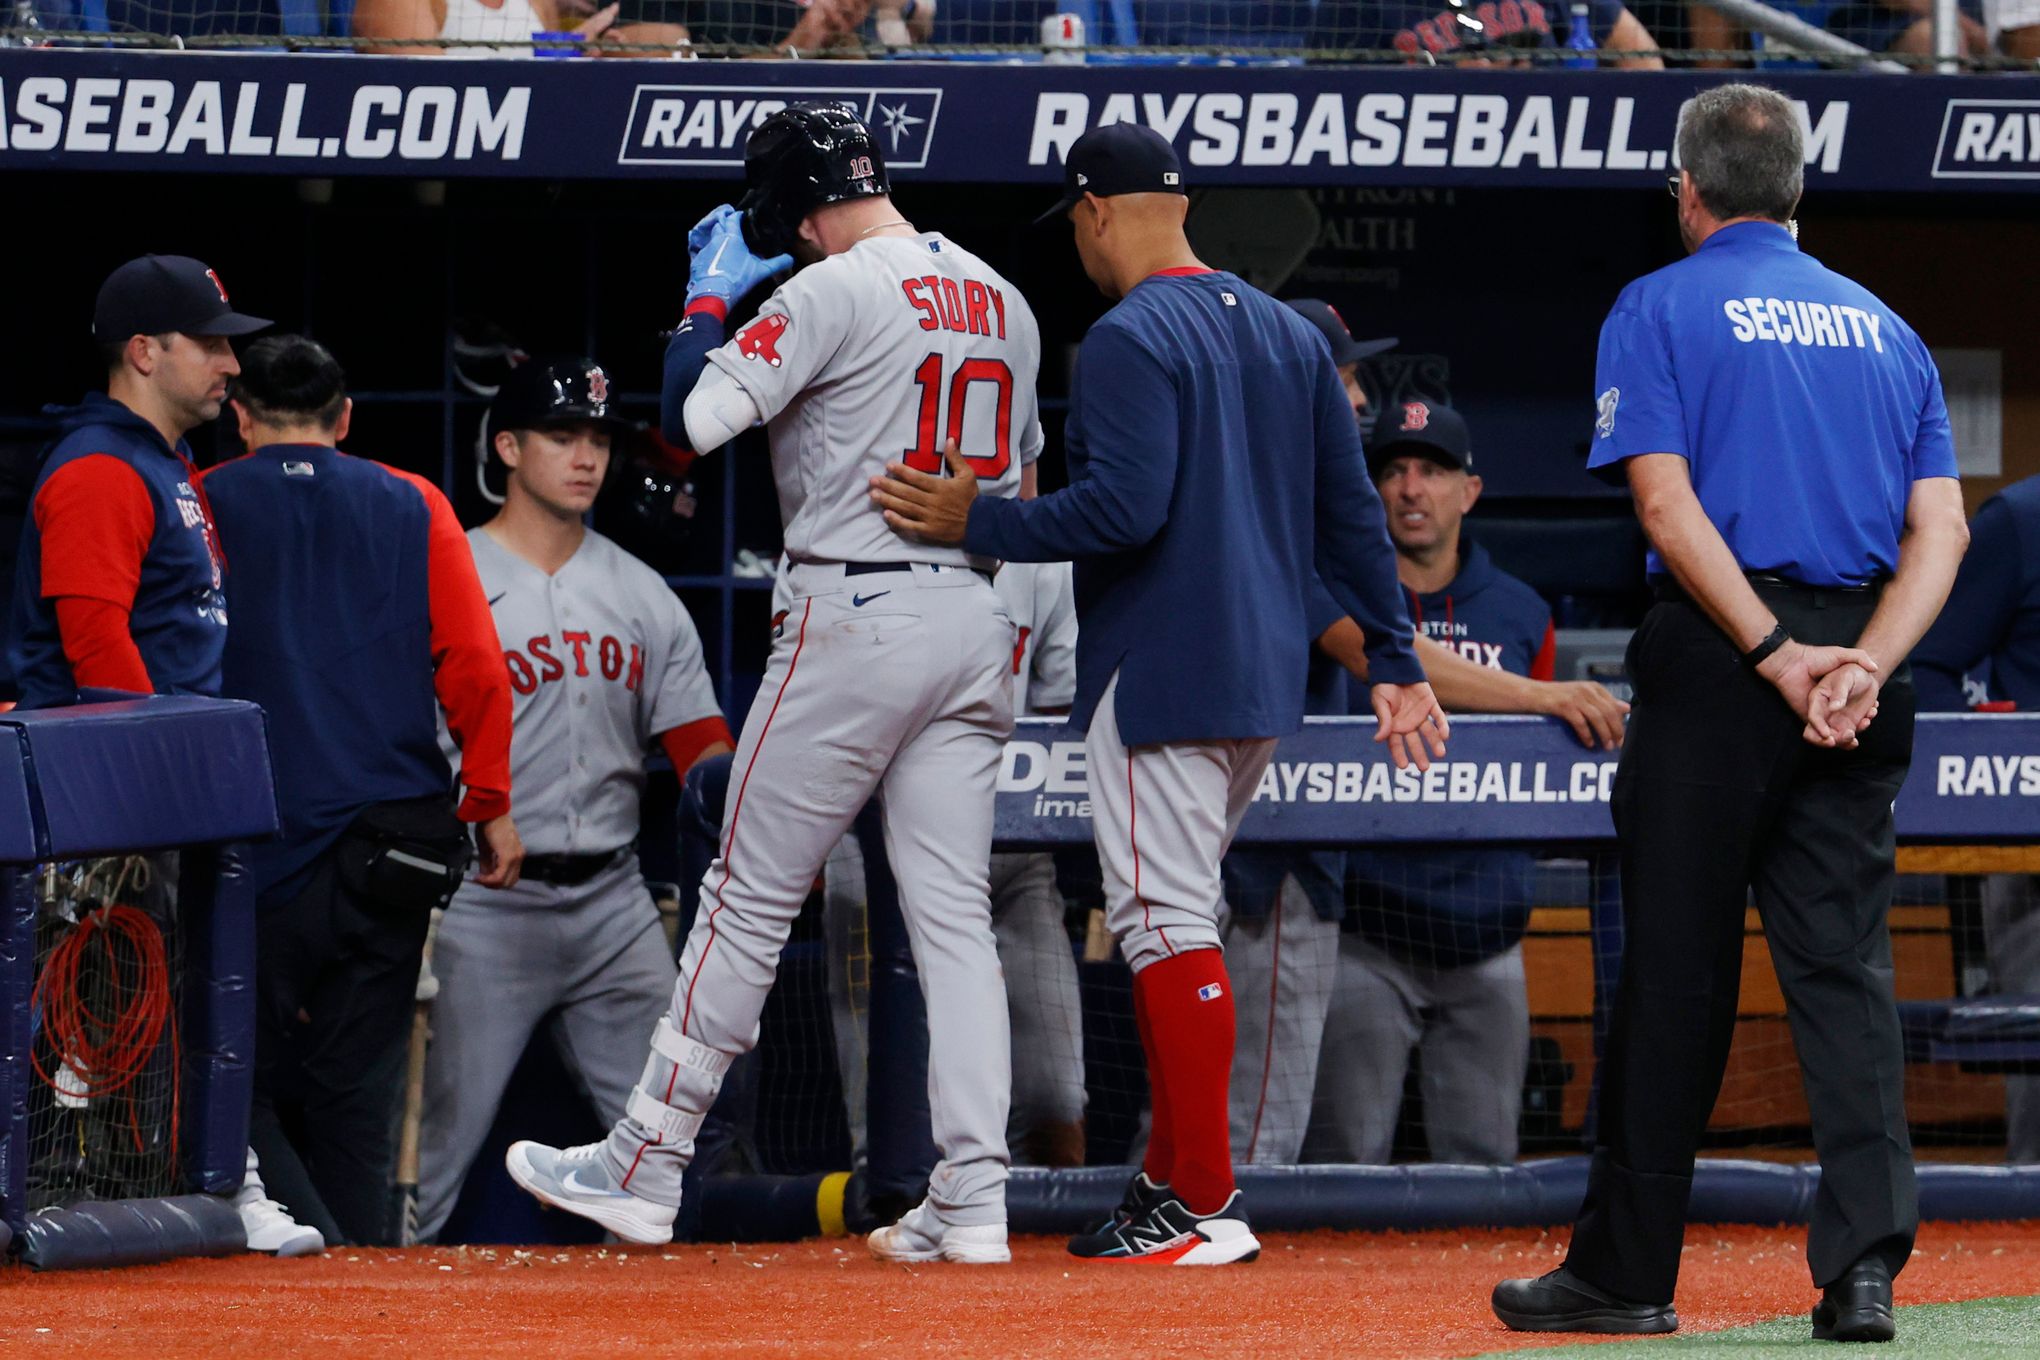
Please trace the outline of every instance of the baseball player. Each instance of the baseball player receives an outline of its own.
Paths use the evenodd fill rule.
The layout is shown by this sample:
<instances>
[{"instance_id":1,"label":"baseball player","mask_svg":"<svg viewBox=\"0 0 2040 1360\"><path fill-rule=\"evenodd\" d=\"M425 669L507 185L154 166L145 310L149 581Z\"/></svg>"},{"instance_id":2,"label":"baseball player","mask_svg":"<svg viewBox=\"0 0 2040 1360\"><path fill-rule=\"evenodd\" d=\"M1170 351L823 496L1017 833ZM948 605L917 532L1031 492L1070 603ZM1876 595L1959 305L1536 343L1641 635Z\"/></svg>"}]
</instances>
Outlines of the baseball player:
<instances>
[{"instance_id":1,"label":"baseball player","mask_svg":"<svg viewBox=\"0 0 2040 1360\"><path fill-rule=\"evenodd\" d=\"M785 937L826 855L874 792L883 790L886 837L931 1019L929 1096L940 1160L924 1202L870 1240L875 1254L895 1260L1005 1261L1009 1025L989 914L987 878L996 774L1012 721L1011 651L1016 637L980 559L958 548L903 544L867 506L867 482L897 458L931 469L966 458L987 494L1010 498L1042 437L1035 400L1039 331L1020 293L985 263L939 234L918 232L891 202L882 155L868 128L838 105L794 105L763 120L748 142L744 209L717 208L692 231L688 313L666 354L663 424L668 437L706 453L761 420L768 426L794 599L737 747L720 856L709 870L674 994L626 1113L604 1142L565 1150L518 1142L507 1157L512 1177L542 1200L592 1219L632 1242L668 1241L694 1137L734 1056L751 1048ZM724 344L728 307L797 256L807 264Z\"/></svg>"},{"instance_id":2,"label":"baseball player","mask_svg":"<svg viewBox=\"0 0 2040 1360\"><path fill-rule=\"evenodd\" d=\"M1117 304L1087 335L1078 358L1069 416L1070 486L1029 502L982 496L960 458L941 479L901 462L871 486L887 522L913 542L950 543L1013 560L1075 560L1080 633L1072 721L1085 728L1091 803L1111 926L1131 969L1153 1100L1153 1137L1119 1215L1069 1244L1075 1256L1193 1266L1253 1260L1259 1250L1231 1172L1226 1093L1235 1037L1235 1007L1218 937L1221 861L1281 737L1302 726L1307 641L1304 599L1313 568L1366 636L1377 733L1399 763L1442 755L1447 723L1415 659L1378 496L1367 481L1351 411L1329 353L1307 321L1239 279L1199 262L1182 231L1188 203L1175 150L1154 130L1122 122L1086 132L1068 151L1064 197L1045 217L1068 219L1086 275Z\"/></svg>"},{"instance_id":3,"label":"baseball player","mask_svg":"<svg viewBox=\"0 0 2040 1360\"><path fill-rule=\"evenodd\" d=\"M1053 1166L1083 1166L1085 1089L1078 979L1052 854L1041 852L995 854L991 861L992 918L1006 981L1013 1054L1011 1135L1026 1163ZM1070 563L1008 563L997 575L996 590L1019 631L1012 657L1016 714L1066 714L1074 693L1077 623Z\"/></svg>"},{"instance_id":4,"label":"baseball player","mask_svg":"<svg viewBox=\"0 0 2040 1360\"><path fill-rule=\"evenodd\" d=\"M675 965L635 853L646 748L656 739L682 775L699 759L732 749L694 626L675 594L655 572L583 523L607 472L613 436L634 427L612 412L609 377L591 359L532 361L514 369L489 407L486 442L508 468L502 512L467 536L501 639L512 691L511 775L527 852L516 888L490 892L469 881L453 898L438 928L432 966L441 986L434 1004L421 1133L419 1232L427 1240L443 1226L494 1119L501 1096L534 1030L545 1023L595 1109L606 1119L621 1114L638 1072L634 1038L656 1024L671 995Z\"/></svg>"}]
</instances>

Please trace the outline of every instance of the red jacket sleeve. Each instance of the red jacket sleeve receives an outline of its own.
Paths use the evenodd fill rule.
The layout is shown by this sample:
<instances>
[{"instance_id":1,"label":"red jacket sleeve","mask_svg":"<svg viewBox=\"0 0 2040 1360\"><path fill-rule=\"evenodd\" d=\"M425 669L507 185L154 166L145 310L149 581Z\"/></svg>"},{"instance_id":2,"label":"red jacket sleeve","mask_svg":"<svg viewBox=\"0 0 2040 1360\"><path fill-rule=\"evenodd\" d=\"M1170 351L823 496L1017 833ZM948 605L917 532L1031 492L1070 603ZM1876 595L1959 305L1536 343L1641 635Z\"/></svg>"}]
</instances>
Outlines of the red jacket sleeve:
<instances>
[{"instance_id":1,"label":"red jacket sleeve","mask_svg":"<svg viewBox=\"0 0 2040 1360\"><path fill-rule=\"evenodd\" d=\"M448 727L461 753L461 778L466 790L458 815L469 822L486 821L510 811L511 690L503 653L470 548L449 501L433 483L410 473L388 469L420 490L430 514L428 561L431 648L435 665L435 690L447 717Z\"/></svg>"},{"instance_id":2,"label":"red jacket sleeve","mask_svg":"<svg viewBox=\"0 0 2040 1360\"><path fill-rule=\"evenodd\" d=\"M33 512L40 540L41 594L46 598L81 597L104 601L130 611L139 585L142 566L156 529L153 503L139 473L121 459L108 454L91 454L72 461L55 470L34 494Z\"/></svg>"},{"instance_id":3,"label":"red jacket sleeve","mask_svg":"<svg viewBox=\"0 0 2040 1360\"><path fill-rule=\"evenodd\" d=\"M85 596L61 596L54 601L62 646L78 688L101 688L148 694L155 689L130 631L130 611L124 606Z\"/></svg>"},{"instance_id":4,"label":"red jacket sleeve","mask_svg":"<svg viewBox=\"0 0 2040 1360\"><path fill-rule=\"evenodd\" d=\"M657 735L658 739L673 765L677 775L684 776L708 748L719 743L734 749L735 742L725 721L719 714L680 725Z\"/></svg>"},{"instance_id":5,"label":"red jacket sleeve","mask_svg":"<svg viewBox=\"0 0 2040 1360\"><path fill-rule=\"evenodd\" d=\"M1550 681L1554 679L1555 669L1555 624L1548 620L1542 644L1531 666L1529 678L1540 681Z\"/></svg>"}]
</instances>

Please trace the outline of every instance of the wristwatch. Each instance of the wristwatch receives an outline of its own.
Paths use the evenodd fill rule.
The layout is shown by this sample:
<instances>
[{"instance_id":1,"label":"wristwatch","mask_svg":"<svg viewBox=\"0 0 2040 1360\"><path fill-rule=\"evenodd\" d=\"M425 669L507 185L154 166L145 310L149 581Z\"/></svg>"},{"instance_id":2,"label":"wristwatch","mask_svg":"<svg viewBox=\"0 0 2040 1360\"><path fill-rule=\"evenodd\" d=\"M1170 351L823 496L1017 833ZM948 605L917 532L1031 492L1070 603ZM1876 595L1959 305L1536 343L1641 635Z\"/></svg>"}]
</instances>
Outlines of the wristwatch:
<instances>
[{"instance_id":1,"label":"wristwatch","mask_svg":"<svg viewBox=\"0 0 2040 1360\"><path fill-rule=\"evenodd\" d=\"M1771 632L1750 650L1742 655L1741 660L1744 666L1753 671L1791 639L1782 622L1777 624Z\"/></svg>"}]
</instances>

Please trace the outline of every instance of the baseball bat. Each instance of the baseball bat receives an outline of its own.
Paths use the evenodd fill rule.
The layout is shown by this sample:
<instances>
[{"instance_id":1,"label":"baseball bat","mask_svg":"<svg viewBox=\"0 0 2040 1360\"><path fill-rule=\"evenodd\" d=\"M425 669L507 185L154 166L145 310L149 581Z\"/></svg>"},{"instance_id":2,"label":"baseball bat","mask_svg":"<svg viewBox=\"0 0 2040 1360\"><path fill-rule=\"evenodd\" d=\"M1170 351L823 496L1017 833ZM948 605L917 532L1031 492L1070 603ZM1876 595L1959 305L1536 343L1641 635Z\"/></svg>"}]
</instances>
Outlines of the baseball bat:
<instances>
[{"instance_id":1,"label":"baseball bat","mask_svg":"<svg viewBox=\"0 0 2040 1360\"><path fill-rule=\"evenodd\" d=\"M410 1035L404 1096L396 1163L394 1193L398 1245L407 1247L417 1245L420 1134L424 1099L426 1058L430 1029L431 1001L421 1000L415 1003Z\"/></svg>"}]
</instances>

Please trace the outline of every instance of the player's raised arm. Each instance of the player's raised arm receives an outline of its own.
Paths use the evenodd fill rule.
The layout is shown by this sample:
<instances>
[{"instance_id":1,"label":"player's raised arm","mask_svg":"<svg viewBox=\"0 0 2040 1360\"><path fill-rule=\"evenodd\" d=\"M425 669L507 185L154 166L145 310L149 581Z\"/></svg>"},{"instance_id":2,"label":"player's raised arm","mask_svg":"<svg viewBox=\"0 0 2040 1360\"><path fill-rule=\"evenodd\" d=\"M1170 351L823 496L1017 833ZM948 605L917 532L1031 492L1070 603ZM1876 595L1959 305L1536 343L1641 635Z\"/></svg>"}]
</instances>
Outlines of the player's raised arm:
<instances>
[{"instance_id":1,"label":"player's raised arm","mask_svg":"<svg viewBox=\"0 0 2040 1360\"><path fill-rule=\"evenodd\" d=\"M702 381L710 353L725 343L725 326L730 309L761 284L793 265L790 253L759 258L745 241L739 208L724 203L710 212L689 231L690 270L685 312L667 347L661 393L661 431L669 441L706 453L758 418L757 411L710 442L696 442L687 424L687 403ZM733 403L717 402L733 421L741 415ZM706 440L712 427L698 417Z\"/></svg>"}]
</instances>

